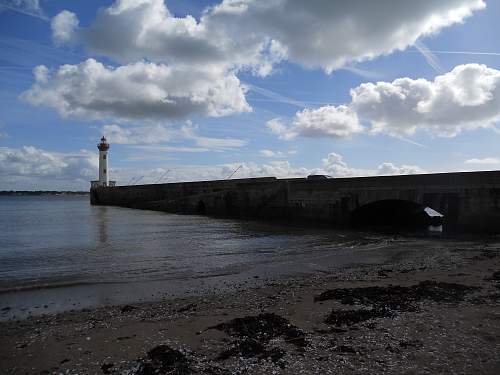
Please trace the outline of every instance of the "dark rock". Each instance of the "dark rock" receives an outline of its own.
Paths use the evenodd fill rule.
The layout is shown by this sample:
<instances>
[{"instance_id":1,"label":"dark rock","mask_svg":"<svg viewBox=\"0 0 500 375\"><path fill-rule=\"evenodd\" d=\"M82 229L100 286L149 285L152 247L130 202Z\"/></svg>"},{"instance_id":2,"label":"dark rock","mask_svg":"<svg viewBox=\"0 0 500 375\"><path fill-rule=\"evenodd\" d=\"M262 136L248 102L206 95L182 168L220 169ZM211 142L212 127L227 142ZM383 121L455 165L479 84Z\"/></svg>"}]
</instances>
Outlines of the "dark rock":
<instances>
[{"instance_id":1,"label":"dark rock","mask_svg":"<svg viewBox=\"0 0 500 375\"><path fill-rule=\"evenodd\" d=\"M300 347L307 345L303 331L292 325L289 321L282 317L272 313L265 313L257 316L249 316L241 318L236 318L232 320L209 328L222 331L231 336L236 336L242 338L250 338L262 343L266 343L270 340L277 337L283 337L288 342Z\"/></svg>"},{"instance_id":2,"label":"dark rock","mask_svg":"<svg viewBox=\"0 0 500 375\"><path fill-rule=\"evenodd\" d=\"M131 339L136 336L135 334L132 336L121 336L116 338L116 341L121 341Z\"/></svg>"},{"instance_id":3,"label":"dark rock","mask_svg":"<svg viewBox=\"0 0 500 375\"><path fill-rule=\"evenodd\" d=\"M121 312L124 313L129 312L135 309L135 307L130 305L126 305L121 308Z\"/></svg>"},{"instance_id":4,"label":"dark rock","mask_svg":"<svg viewBox=\"0 0 500 375\"><path fill-rule=\"evenodd\" d=\"M64 364L65 363L70 362L70 359L66 358L62 360L61 359L60 364Z\"/></svg>"},{"instance_id":5,"label":"dark rock","mask_svg":"<svg viewBox=\"0 0 500 375\"><path fill-rule=\"evenodd\" d=\"M481 254L484 258L489 259L493 259L499 256L500 254L500 253L496 251L484 250L483 250ZM500 273L499 271L499 275L500 277Z\"/></svg>"},{"instance_id":6,"label":"dark rock","mask_svg":"<svg viewBox=\"0 0 500 375\"><path fill-rule=\"evenodd\" d=\"M479 288L460 284L430 281L424 281L409 289L414 293L414 298L419 301L424 300L431 300L435 302L456 302L463 301L464 297L468 294L479 289Z\"/></svg>"},{"instance_id":7,"label":"dark rock","mask_svg":"<svg viewBox=\"0 0 500 375\"><path fill-rule=\"evenodd\" d=\"M147 354L147 359L139 360L139 365L134 374L137 375L142 375L163 374L165 373L179 375L190 374L192 371L189 366L190 362L184 354L177 350L173 349L166 345L160 345L150 350Z\"/></svg>"},{"instance_id":8,"label":"dark rock","mask_svg":"<svg viewBox=\"0 0 500 375\"><path fill-rule=\"evenodd\" d=\"M331 331L333 333L338 333L340 334L348 332L346 329L336 328L331 328L330 332Z\"/></svg>"},{"instance_id":9,"label":"dark rock","mask_svg":"<svg viewBox=\"0 0 500 375\"><path fill-rule=\"evenodd\" d=\"M371 306L375 309L384 311L388 310L399 311L414 311L418 309L416 303L425 300L448 303L462 301L467 294L479 288L459 284L431 281L424 281L410 287L396 286L390 286L384 287L378 286L358 288L341 288L326 291L315 297L315 301L322 301L334 299L339 300L344 304L349 305L353 305L358 304L367 306Z\"/></svg>"},{"instance_id":10,"label":"dark rock","mask_svg":"<svg viewBox=\"0 0 500 375\"><path fill-rule=\"evenodd\" d=\"M114 365L113 363L104 363L103 365L102 363L101 370L102 370L104 374L110 374L112 373L111 370Z\"/></svg>"},{"instance_id":11,"label":"dark rock","mask_svg":"<svg viewBox=\"0 0 500 375\"><path fill-rule=\"evenodd\" d=\"M392 273L394 271L391 269L382 269L377 272L378 276L385 278L389 277L388 276L388 273Z\"/></svg>"},{"instance_id":12,"label":"dark rock","mask_svg":"<svg viewBox=\"0 0 500 375\"><path fill-rule=\"evenodd\" d=\"M488 280L496 281L500 281L500 271L497 271L493 273L492 276L489 277Z\"/></svg>"},{"instance_id":13,"label":"dark rock","mask_svg":"<svg viewBox=\"0 0 500 375\"><path fill-rule=\"evenodd\" d=\"M189 310L195 309L196 308L196 304L192 303L187 305L186 305L177 309L177 312L185 312Z\"/></svg>"}]
</instances>

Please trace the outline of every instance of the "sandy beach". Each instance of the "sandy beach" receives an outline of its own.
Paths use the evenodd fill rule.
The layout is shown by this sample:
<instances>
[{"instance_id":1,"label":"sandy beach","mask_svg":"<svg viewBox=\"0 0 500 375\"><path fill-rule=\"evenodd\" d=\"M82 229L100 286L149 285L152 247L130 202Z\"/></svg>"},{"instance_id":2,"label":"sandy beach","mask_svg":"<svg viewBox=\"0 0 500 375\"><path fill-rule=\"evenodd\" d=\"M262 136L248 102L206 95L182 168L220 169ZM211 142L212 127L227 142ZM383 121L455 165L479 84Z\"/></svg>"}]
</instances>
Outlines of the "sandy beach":
<instances>
[{"instance_id":1,"label":"sandy beach","mask_svg":"<svg viewBox=\"0 0 500 375\"><path fill-rule=\"evenodd\" d=\"M454 373L459 374L498 374L500 369L500 244L492 239L486 241L465 241L443 240L440 246L438 242L413 241L411 245L395 242L392 246L407 247L406 251L380 265L356 265L313 276L275 280L248 279L229 292L215 290L202 296L168 299L156 302L113 306L32 317L24 320L0 323L0 360L4 374L321 374L357 374L361 373L420 374Z\"/></svg>"}]
</instances>

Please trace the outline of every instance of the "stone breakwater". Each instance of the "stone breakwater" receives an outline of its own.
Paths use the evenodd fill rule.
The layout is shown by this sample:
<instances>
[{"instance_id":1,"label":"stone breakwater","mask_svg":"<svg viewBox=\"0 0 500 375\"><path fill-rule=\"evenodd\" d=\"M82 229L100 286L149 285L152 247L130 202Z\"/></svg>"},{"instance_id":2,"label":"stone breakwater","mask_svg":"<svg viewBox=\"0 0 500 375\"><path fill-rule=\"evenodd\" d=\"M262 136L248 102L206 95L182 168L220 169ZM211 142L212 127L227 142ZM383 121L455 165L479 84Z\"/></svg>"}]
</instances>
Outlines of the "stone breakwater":
<instances>
[{"instance_id":1,"label":"stone breakwater","mask_svg":"<svg viewBox=\"0 0 500 375\"><path fill-rule=\"evenodd\" d=\"M358 222L364 223L371 220L376 222L399 223L428 207L444 215L444 229L452 231L500 232L500 172L484 172L450 173L420 175L319 179L296 178L292 179L277 179L273 177L227 180L92 188L90 194L92 204L118 206L186 214L197 214L234 217L248 217L321 222L338 225L349 225Z\"/></svg>"}]
</instances>

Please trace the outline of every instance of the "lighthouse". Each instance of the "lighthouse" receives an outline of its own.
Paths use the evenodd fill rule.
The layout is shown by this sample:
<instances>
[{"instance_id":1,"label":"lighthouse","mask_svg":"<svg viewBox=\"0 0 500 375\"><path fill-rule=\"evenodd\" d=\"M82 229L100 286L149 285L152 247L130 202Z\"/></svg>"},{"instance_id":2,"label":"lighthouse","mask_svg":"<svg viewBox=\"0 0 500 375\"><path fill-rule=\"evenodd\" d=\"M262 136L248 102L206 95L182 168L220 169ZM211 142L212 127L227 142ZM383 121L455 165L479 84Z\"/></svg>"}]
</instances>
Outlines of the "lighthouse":
<instances>
[{"instance_id":1,"label":"lighthouse","mask_svg":"<svg viewBox=\"0 0 500 375\"><path fill-rule=\"evenodd\" d=\"M108 158L109 144L103 135L100 142L97 146L99 153L99 180L91 182L91 188L104 187L111 187L115 186L115 181L109 181Z\"/></svg>"},{"instance_id":2,"label":"lighthouse","mask_svg":"<svg viewBox=\"0 0 500 375\"><path fill-rule=\"evenodd\" d=\"M105 186L105 187L109 185L108 168L108 155L109 145L105 137L103 136L100 143L97 146L99 153L99 180L100 186Z\"/></svg>"}]
</instances>

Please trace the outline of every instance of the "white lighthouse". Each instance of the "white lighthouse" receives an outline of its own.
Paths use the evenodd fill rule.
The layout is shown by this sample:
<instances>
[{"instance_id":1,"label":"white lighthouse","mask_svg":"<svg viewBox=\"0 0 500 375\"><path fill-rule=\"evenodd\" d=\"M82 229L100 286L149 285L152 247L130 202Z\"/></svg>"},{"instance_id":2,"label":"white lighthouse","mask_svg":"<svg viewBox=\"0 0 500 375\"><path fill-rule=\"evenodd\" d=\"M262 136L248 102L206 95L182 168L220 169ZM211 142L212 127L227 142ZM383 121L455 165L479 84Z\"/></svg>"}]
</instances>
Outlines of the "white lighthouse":
<instances>
[{"instance_id":1,"label":"white lighthouse","mask_svg":"<svg viewBox=\"0 0 500 375\"><path fill-rule=\"evenodd\" d=\"M103 136L100 143L96 146L99 150L99 181L101 186L109 186L108 167L108 155L109 145L105 137Z\"/></svg>"},{"instance_id":2,"label":"white lighthouse","mask_svg":"<svg viewBox=\"0 0 500 375\"><path fill-rule=\"evenodd\" d=\"M99 181L91 181L92 188L99 187L110 187L115 186L115 181L110 181L109 179L108 160L108 156L109 144L104 136L103 136L100 143L97 146L99 153Z\"/></svg>"}]
</instances>

